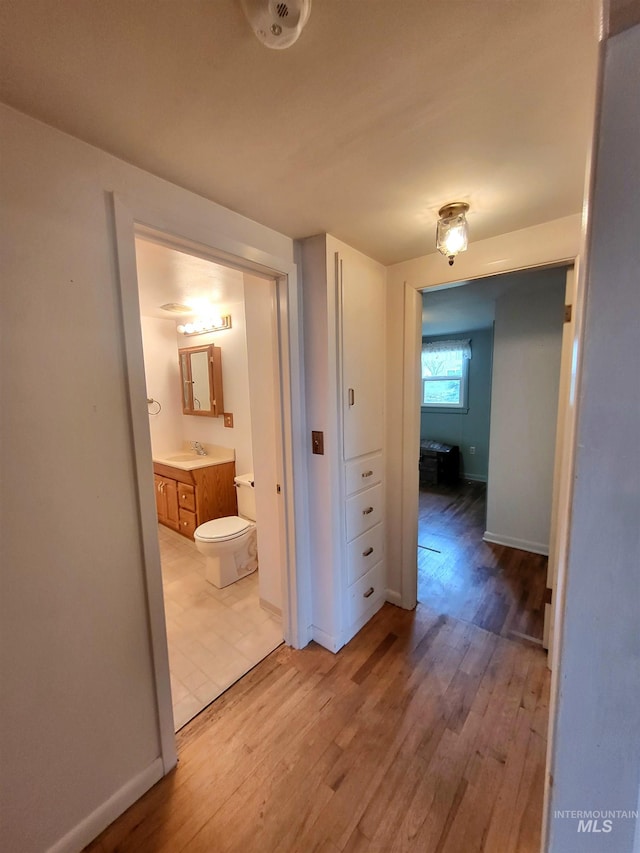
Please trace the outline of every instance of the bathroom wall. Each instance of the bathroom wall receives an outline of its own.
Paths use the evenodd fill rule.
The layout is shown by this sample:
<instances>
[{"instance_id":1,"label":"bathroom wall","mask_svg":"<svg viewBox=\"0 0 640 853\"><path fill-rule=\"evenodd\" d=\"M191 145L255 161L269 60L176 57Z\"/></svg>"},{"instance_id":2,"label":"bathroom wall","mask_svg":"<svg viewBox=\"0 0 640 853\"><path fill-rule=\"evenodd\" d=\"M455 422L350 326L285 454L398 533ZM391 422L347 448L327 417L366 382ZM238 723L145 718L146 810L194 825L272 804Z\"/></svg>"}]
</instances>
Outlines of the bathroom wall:
<instances>
[{"instance_id":1,"label":"bathroom wall","mask_svg":"<svg viewBox=\"0 0 640 853\"><path fill-rule=\"evenodd\" d=\"M243 276L239 275L234 287L234 300L216 306L221 314L231 314L233 328L213 333L194 336L175 335L175 356L177 365L177 348L199 346L213 343L222 349L222 364L224 403L225 412L233 413L234 428L225 428L223 417L213 418L182 414L182 433L184 441L197 441L234 448L236 453L236 472L240 474L253 471L253 460L248 371L247 338L245 315ZM176 405L181 406L179 390Z\"/></svg>"},{"instance_id":2,"label":"bathroom wall","mask_svg":"<svg viewBox=\"0 0 640 853\"><path fill-rule=\"evenodd\" d=\"M147 395L161 403L161 411L157 414L149 416L149 422L152 448L158 453L169 452L182 446L183 438L183 417L180 405L180 377L176 346L176 322L172 319L162 319L150 317L141 317ZM157 404L150 404L148 408L151 413L158 409Z\"/></svg>"},{"instance_id":3,"label":"bathroom wall","mask_svg":"<svg viewBox=\"0 0 640 853\"><path fill-rule=\"evenodd\" d=\"M162 408L160 415L149 415L152 449L156 452L169 451L181 447L184 442L199 441L204 444L214 444L234 448L236 455L236 473L245 473L253 470L253 461L244 296L243 276L239 274L236 282L226 288L233 291L232 300L217 306L221 314L231 314L233 328L205 335L185 336L176 332L176 319L142 318L143 343L148 396L160 401ZM221 348L225 411L234 414L234 428L225 428L223 417L211 418L182 414L182 408L178 348L207 345L211 343Z\"/></svg>"},{"instance_id":4,"label":"bathroom wall","mask_svg":"<svg viewBox=\"0 0 640 853\"><path fill-rule=\"evenodd\" d=\"M433 341L460 338L471 340L472 356L469 362L468 411L431 411L423 407L421 411L421 440L428 439L459 446L461 456L460 473L464 478L486 482L488 469L493 335L493 328L468 330L437 336L425 336L423 340ZM475 447L475 454L470 453L470 446Z\"/></svg>"},{"instance_id":5,"label":"bathroom wall","mask_svg":"<svg viewBox=\"0 0 640 853\"><path fill-rule=\"evenodd\" d=\"M246 274L244 278L251 414L257 517L258 523L259 591L261 601L274 611L282 611L282 580L284 544L280 524L281 496L276 493L276 485L280 480L281 425L279 415L278 362L275 307L275 282Z\"/></svg>"}]
</instances>

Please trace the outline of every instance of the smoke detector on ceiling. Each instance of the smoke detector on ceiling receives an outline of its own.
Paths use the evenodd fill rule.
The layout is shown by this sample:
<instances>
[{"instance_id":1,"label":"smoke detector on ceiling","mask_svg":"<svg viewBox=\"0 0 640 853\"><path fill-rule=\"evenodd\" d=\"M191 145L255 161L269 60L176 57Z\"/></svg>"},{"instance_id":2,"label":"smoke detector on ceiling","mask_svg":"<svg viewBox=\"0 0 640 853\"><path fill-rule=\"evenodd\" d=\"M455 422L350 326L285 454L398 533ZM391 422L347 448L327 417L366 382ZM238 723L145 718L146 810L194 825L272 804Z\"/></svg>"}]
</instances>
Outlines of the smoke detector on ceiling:
<instances>
[{"instance_id":1,"label":"smoke detector on ceiling","mask_svg":"<svg viewBox=\"0 0 640 853\"><path fill-rule=\"evenodd\" d=\"M256 36L265 46L275 49L283 49L292 45L299 37L309 17L311 8L311 0L241 0L241 4L245 14Z\"/></svg>"}]
</instances>

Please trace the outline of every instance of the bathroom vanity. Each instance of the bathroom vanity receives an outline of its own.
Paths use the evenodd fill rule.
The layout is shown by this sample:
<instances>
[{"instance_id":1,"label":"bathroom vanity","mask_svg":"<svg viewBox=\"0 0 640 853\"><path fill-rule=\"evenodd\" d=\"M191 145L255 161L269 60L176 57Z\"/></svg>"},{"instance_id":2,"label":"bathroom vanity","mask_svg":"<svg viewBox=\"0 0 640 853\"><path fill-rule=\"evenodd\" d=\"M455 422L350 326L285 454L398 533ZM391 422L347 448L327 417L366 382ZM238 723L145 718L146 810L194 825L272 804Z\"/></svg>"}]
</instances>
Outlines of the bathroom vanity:
<instances>
[{"instance_id":1,"label":"bathroom vanity","mask_svg":"<svg viewBox=\"0 0 640 853\"><path fill-rule=\"evenodd\" d=\"M194 453L185 451L167 455L153 455L154 484L158 521L192 539L197 526L214 518L237 515L237 501L234 481L235 473L235 461L232 453L200 456Z\"/></svg>"}]
</instances>

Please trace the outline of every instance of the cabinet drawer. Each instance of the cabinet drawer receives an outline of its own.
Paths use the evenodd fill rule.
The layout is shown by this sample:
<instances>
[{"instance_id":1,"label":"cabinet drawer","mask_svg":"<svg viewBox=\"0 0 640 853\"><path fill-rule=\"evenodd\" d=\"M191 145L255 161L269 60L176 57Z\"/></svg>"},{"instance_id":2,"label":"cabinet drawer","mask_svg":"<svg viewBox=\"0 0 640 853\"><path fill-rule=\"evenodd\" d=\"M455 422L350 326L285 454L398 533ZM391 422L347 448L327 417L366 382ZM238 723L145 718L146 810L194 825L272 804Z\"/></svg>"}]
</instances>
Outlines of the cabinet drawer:
<instances>
[{"instance_id":1,"label":"cabinet drawer","mask_svg":"<svg viewBox=\"0 0 640 853\"><path fill-rule=\"evenodd\" d=\"M380 454L364 460L357 460L346 465L346 494L350 495L359 491L362 489L370 487L382 481L383 473L383 462L382 455Z\"/></svg>"},{"instance_id":2,"label":"cabinet drawer","mask_svg":"<svg viewBox=\"0 0 640 853\"><path fill-rule=\"evenodd\" d=\"M179 514L179 531L184 535L192 538L196 528L196 514L180 507Z\"/></svg>"},{"instance_id":3,"label":"cabinet drawer","mask_svg":"<svg viewBox=\"0 0 640 853\"><path fill-rule=\"evenodd\" d=\"M360 578L382 558L384 545L383 525L380 523L350 542L347 547L347 562L348 586Z\"/></svg>"},{"instance_id":4,"label":"cabinet drawer","mask_svg":"<svg viewBox=\"0 0 640 853\"><path fill-rule=\"evenodd\" d=\"M380 484L353 496L346 501L346 523L347 541L351 541L380 522L383 515L383 492L382 485Z\"/></svg>"},{"instance_id":5,"label":"cabinet drawer","mask_svg":"<svg viewBox=\"0 0 640 853\"><path fill-rule=\"evenodd\" d=\"M180 507L195 513L195 490L193 486L186 484L178 483L178 501Z\"/></svg>"},{"instance_id":6,"label":"cabinet drawer","mask_svg":"<svg viewBox=\"0 0 640 853\"><path fill-rule=\"evenodd\" d=\"M353 625L364 615L376 607L384 596L384 561L380 561L361 578L349 587L349 624Z\"/></svg>"}]
</instances>

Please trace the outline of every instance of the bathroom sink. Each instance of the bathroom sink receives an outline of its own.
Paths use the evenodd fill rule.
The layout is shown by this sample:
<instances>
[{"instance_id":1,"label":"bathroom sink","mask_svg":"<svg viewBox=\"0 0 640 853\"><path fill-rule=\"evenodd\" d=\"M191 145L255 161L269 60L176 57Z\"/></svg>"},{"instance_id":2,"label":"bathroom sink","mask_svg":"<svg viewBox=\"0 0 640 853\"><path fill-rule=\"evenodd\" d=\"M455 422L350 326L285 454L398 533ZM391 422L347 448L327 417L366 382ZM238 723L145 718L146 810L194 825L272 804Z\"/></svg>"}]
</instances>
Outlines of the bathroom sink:
<instances>
[{"instance_id":1,"label":"bathroom sink","mask_svg":"<svg viewBox=\"0 0 640 853\"><path fill-rule=\"evenodd\" d=\"M169 461L174 461L178 462L196 460L203 460L208 457L201 455L194 453L185 452L181 453L169 455L163 458Z\"/></svg>"},{"instance_id":2,"label":"bathroom sink","mask_svg":"<svg viewBox=\"0 0 640 853\"><path fill-rule=\"evenodd\" d=\"M231 449L214 447L212 452L205 455L200 455L192 451L185 450L180 452L171 453L153 454L153 460L154 462L172 467L179 468L183 470L187 470L221 464L227 462L234 461L235 457L234 451Z\"/></svg>"}]
</instances>

